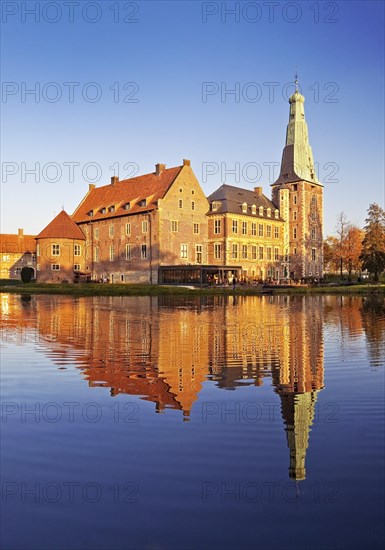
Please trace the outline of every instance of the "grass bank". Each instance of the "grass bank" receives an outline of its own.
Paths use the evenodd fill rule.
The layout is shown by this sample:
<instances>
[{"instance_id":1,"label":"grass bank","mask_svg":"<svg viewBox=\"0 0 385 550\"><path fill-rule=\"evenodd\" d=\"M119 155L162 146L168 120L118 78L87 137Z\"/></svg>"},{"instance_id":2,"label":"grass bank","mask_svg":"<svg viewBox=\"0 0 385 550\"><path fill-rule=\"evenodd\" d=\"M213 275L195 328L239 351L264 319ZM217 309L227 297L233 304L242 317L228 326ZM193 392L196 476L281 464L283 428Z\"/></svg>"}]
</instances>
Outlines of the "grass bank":
<instances>
[{"instance_id":1,"label":"grass bank","mask_svg":"<svg viewBox=\"0 0 385 550\"><path fill-rule=\"evenodd\" d=\"M231 287L216 287L194 288L180 286L120 284L59 284L15 283L1 282L0 287L0 292L23 294L54 294L80 296L141 296L164 295L261 295L266 293L275 295L310 294L357 294L361 295L372 294L385 294L385 284L378 285L370 284L362 284L342 286L322 287L303 287L277 288L271 287L267 290L260 287L237 286L235 290Z\"/></svg>"}]
</instances>

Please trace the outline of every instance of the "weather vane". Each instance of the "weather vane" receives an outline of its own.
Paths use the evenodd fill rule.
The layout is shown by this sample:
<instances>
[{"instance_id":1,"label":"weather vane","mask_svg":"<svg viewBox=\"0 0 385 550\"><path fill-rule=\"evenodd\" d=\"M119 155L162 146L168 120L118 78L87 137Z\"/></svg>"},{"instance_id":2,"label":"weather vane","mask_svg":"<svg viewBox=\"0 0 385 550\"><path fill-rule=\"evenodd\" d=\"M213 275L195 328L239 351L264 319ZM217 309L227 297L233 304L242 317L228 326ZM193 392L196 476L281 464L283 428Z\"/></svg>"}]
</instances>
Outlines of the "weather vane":
<instances>
[{"instance_id":1,"label":"weather vane","mask_svg":"<svg viewBox=\"0 0 385 550\"><path fill-rule=\"evenodd\" d=\"M298 72L296 68L295 77L295 83L296 91L298 91Z\"/></svg>"}]
</instances>

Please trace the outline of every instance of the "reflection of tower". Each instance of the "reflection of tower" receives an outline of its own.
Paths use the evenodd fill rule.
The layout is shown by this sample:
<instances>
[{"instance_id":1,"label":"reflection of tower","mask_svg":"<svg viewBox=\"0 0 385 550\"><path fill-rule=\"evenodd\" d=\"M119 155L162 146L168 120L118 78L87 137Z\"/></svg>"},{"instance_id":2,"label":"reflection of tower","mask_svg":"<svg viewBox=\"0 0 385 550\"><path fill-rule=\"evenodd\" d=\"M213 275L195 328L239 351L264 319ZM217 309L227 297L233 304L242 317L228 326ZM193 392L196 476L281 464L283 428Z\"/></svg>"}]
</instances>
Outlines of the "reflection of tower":
<instances>
[{"instance_id":1,"label":"reflection of tower","mask_svg":"<svg viewBox=\"0 0 385 550\"><path fill-rule=\"evenodd\" d=\"M288 447L290 451L290 461L289 474L292 479L303 480L306 476L305 463L306 453L309 442L309 434L314 417L318 391L323 388L323 311L321 297L313 296L305 297L292 297L288 300L286 312L287 329L285 333L285 339L280 358L280 367L273 369L273 382L280 397L282 416L284 421Z\"/></svg>"},{"instance_id":2,"label":"reflection of tower","mask_svg":"<svg viewBox=\"0 0 385 550\"><path fill-rule=\"evenodd\" d=\"M310 426L312 425L314 417L314 411L318 390L300 394L290 393L281 394L281 409L286 428L285 428L288 446L290 450L290 461L289 472L290 478L297 480L302 480L306 478L305 461L306 453L308 446Z\"/></svg>"}]
</instances>

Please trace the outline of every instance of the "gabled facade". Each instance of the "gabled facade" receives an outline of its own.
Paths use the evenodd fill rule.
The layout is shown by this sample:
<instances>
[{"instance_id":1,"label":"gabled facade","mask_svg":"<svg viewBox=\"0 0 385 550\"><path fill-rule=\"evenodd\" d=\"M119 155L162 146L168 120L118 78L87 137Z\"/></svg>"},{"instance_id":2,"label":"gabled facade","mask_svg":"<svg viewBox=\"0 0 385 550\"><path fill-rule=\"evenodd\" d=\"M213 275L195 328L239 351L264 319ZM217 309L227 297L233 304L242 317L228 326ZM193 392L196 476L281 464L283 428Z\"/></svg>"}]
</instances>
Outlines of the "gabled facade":
<instances>
[{"instance_id":1,"label":"gabled facade","mask_svg":"<svg viewBox=\"0 0 385 550\"><path fill-rule=\"evenodd\" d=\"M154 173L120 181L115 177L111 178L111 184L98 188L91 185L88 193L72 216L86 237L85 268L92 280L108 280L112 282L157 284L159 267L166 265L199 265L205 262L207 257L207 218L208 202L190 166L190 161L184 160L183 165L167 169L164 164L157 164Z\"/></svg>"}]
</instances>

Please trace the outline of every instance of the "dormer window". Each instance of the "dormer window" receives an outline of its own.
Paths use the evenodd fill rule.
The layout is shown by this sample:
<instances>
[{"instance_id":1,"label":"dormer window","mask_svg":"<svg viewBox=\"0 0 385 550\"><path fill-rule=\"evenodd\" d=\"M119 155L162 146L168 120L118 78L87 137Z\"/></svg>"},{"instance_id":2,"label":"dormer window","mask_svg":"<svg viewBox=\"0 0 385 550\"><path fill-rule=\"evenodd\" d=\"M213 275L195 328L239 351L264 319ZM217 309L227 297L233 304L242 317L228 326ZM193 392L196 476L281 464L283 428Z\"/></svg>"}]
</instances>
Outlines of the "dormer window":
<instances>
[{"instance_id":1,"label":"dormer window","mask_svg":"<svg viewBox=\"0 0 385 550\"><path fill-rule=\"evenodd\" d=\"M242 211L243 213L247 213L247 204L245 201L242 205Z\"/></svg>"},{"instance_id":2,"label":"dormer window","mask_svg":"<svg viewBox=\"0 0 385 550\"><path fill-rule=\"evenodd\" d=\"M279 216L279 211L277 208L275 211L275 218L277 219Z\"/></svg>"},{"instance_id":3,"label":"dormer window","mask_svg":"<svg viewBox=\"0 0 385 550\"><path fill-rule=\"evenodd\" d=\"M262 216L263 216L264 211L263 206L260 206L259 209L259 215Z\"/></svg>"},{"instance_id":4,"label":"dormer window","mask_svg":"<svg viewBox=\"0 0 385 550\"><path fill-rule=\"evenodd\" d=\"M100 210L101 215L102 214L105 214L106 212L106 207L102 207Z\"/></svg>"},{"instance_id":5,"label":"dormer window","mask_svg":"<svg viewBox=\"0 0 385 550\"><path fill-rule=\"evenodd\" d=\"M130 208L130 203L128 202L126 203L125 203L123 207L125 210L129 210Z\"/></svg>"},{"instance_id":6,"label":"dormer window","mask_svg":"<svg viewBox=\"0 0 385 550\"><path fill-rule=\"evenodd\" d=\"M147 204L147 203L146 199L143 199L139 201L139 206L142 207L146 206Z\"/></svg>"},{"instance_id":7,"label":"dormer window","mask_svg":"<svg viewBox=\"0 0 385 550\"><path fill-rule=\"evenodd\" d=\"M111 213L115 212L115 205L111 205L109 208L109 212Z\"/></svg>"},{"instance_id":8,"label":"dormer window","mask_svg":"<svg viewBox=\"0 0 385 550\"><path fill-rule=\"evenodd\" d=\"M256 206L254 203L251 208L253 216L254 215L256 215Z\"/></svg>"},{"instance_id":9,"label":"dormer window","mask_svg":"<svg viewBox=\"0 0 385 550\"><path fill-rule=\"evenodd\" d=\"M267 217L271 217L271 208L267 208Z\"/></svg>"},{"instance_id":10,"label":"dormer window","mask_svg":"<svg viewBox=\"0 0 385 550\"><path fill-rule=\"evenodd\" d=\"M220 202L222 201L213 201L211 207L212 211L216 211L220 209L222 203Z\"/></svg>"},{"instance_id":11,"label":"dormer window","mask_svg":"<svg viewBox=\"0 0 385 550\"><path fill-rule=\"evenodd\" d=\"M91 210L87 212L88 216L92 217L94 215L94 211L92 210Z\"/></svg>"}]
</instances>

